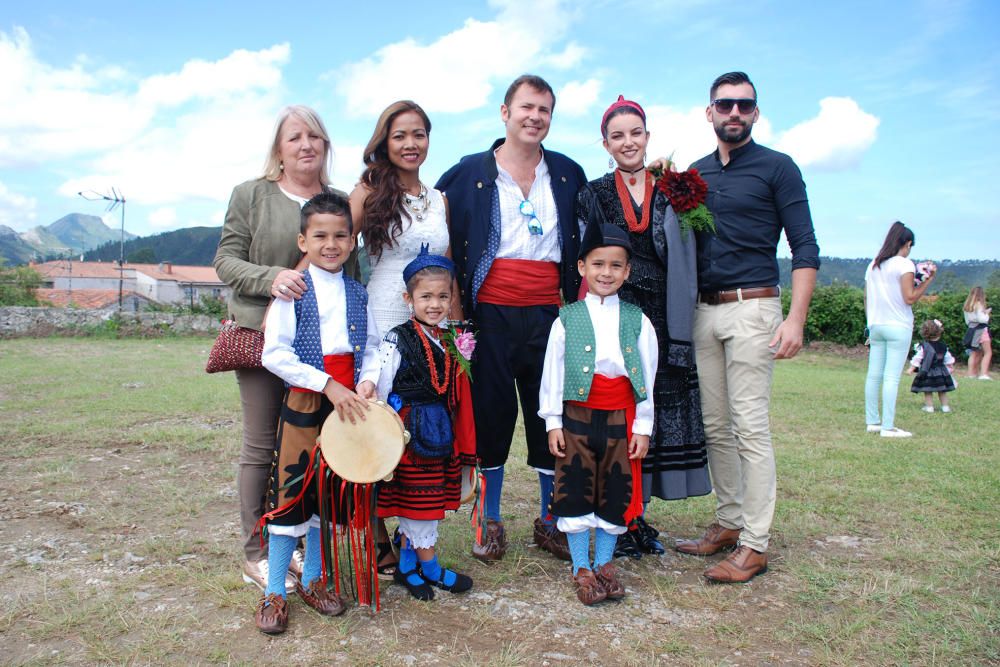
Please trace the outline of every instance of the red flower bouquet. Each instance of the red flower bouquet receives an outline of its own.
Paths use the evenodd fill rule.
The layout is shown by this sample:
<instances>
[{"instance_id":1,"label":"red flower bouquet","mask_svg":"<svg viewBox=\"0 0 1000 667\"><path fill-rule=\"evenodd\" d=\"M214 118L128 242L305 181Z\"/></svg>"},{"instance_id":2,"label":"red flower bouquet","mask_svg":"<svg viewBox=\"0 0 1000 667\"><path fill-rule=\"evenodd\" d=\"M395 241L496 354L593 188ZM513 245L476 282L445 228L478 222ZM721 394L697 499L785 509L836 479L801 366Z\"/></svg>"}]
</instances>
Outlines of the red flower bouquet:
<instances>
[{"instance_id":1,"label":"red flower bouquet","mask_svg":"<svg viewBox=\"0 0 1000 667\"><path fill-rule=\"evenodd\" d=\"M685 231L690 230L715 232L714 219L704 204L708 189L707 183L703 180L696 169L679 172L671 170L672 162L662 169L651 169L655 179L655 187L665 195L678 218L680 228Z\"/></svg>"}]
</instances>

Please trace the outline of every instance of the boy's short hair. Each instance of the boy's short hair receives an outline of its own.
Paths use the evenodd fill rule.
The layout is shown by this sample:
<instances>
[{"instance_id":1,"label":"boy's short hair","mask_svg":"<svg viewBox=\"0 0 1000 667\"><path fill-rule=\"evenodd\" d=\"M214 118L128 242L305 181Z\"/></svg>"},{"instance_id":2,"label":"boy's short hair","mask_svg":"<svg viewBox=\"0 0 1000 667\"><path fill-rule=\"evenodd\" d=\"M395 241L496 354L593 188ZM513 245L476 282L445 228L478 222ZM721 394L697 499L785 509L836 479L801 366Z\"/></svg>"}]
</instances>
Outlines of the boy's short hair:
<instances>
[{"instance_id":1,"label":"boy's short hair","mask_svg":"<svg viewBox=\"0 0 1000 667\"><path fill-rule=\"evenodd\" d=\"M309 199L301 210L300 227L300 234L305 235L308 229L311 216L318 214L329 214L346 218L349 232L353 235L353 222L348 199L334 192L322 192Z\"/></svg>"}]
</instances>

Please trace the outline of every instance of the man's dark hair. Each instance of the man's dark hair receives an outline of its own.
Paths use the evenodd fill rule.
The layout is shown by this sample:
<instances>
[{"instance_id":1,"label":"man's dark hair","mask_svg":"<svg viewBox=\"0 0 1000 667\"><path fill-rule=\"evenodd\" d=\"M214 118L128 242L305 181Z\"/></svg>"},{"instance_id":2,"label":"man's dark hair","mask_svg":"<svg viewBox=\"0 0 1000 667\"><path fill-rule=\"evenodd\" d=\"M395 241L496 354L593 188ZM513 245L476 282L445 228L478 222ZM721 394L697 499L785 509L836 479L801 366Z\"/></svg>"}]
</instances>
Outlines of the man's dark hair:
<instances>
[{"instance_id":1,"label":"man's dark hair","mask_svg":"<svg viewBox=\"0 0 1000 667\"><path fill-rule=\"evenodd\" d=\"M507 90L504 97L504 105L509 107L516 92L522 85L527 85L537 91L550 94L552 98L552 108L550 111L554 112L555 102L556 100L554 91L550 85L543 79L539 76L531 74L523 74L515 79L510 85Z\"/></svg>"},{"instance_id":2,"label":"man's dark hair","mask_svg":"<svg viewBox=\"0 0 1000 667\"><path fill-rule=\"evenodd\" d=\"M349 230L353 235L353 222L348 199L338 194L331 192L323 192L309 199L301 210L300 233L304 236L308 230L310 217L317 214L328 214L345 217L347 221Z\"/></svg>"},{"instance_id":3,"label":"man's dark hair","mask_svg":"<svg viewBox=\"0 0 1000 667\"><path fill-rule=\"evenodd\" d=\"M757 98L757 92L754 85L746 73L739 71L735 71L720 75L713 82L710 89L710 101L715 99L717 90L722 85L735 85L748 84L753 88L755 101Z\"/></svg>"}]
</instances>

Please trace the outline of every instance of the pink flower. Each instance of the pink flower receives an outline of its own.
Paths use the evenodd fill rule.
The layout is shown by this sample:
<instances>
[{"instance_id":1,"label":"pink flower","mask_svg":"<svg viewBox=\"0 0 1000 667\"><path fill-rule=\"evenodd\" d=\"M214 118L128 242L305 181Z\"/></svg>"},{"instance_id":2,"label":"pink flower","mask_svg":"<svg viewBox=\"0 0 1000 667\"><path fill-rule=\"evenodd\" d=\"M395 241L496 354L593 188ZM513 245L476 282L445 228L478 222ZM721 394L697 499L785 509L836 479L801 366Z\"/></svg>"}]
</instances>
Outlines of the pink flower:
<instances>
[{"instance_id":1,"label":"pink flower","mask_svg":"<svg viewBox=\"0 0 1000 667\"><path fill-rule=\"evenodd\" d=\"M476 342L473 332L466 331L456 336L454 340L456 348L459 352L466 360L470 360L476 346Z\"/></svg>"}]
</instances>

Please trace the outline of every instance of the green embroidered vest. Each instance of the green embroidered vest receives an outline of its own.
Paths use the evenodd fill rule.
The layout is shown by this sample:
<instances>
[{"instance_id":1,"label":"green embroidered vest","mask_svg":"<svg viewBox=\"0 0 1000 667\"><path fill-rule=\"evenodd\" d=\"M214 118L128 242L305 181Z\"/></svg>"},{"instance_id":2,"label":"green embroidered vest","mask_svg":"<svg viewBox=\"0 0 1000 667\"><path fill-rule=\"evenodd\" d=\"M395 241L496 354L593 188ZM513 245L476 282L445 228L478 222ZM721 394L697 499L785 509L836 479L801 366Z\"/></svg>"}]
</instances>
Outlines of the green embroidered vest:
<instances>
[{"instance_id":1,"label":"green embroidered vest","mask_svg":"<svg viewBox=\"0 0 1000 667\"><path fill-rule=\"evenodd\" d=\"M596 340L594 328L585 301L581 300L563 307L560 311L560 319L565 330L564 379L563 400L584 402L588 399L593 379L596 354ZM642 311L635 305L620 301L619 334L620 346L637 403L647 399L647 392L637 343L642 323Z\"/></svg>"}]
</instances>

